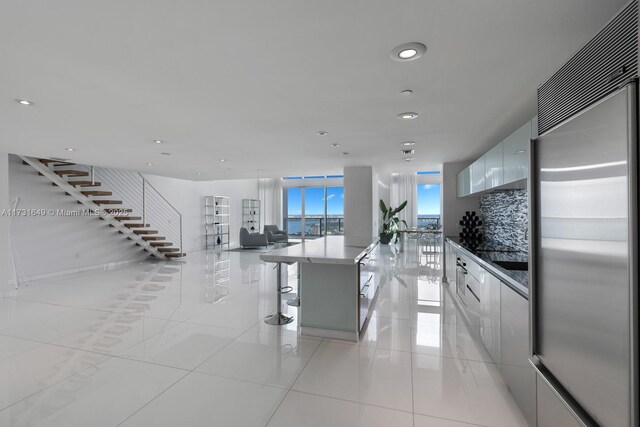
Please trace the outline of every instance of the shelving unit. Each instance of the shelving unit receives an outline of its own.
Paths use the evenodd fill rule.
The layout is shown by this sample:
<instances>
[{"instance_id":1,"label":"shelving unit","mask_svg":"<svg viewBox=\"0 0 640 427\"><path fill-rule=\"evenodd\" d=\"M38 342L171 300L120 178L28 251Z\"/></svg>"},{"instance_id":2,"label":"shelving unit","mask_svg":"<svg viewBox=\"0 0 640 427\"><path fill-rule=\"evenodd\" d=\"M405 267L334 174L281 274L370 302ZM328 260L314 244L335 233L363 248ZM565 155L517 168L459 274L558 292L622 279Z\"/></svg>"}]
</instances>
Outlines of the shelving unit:
<instances>
[{"instance_id":1,"label":"shelving unit","mask_svg":"<svg viewBox=\"0 0 640 427\"><path fill-rule=\"evenodd\" d=\"M205 244L206 248L212 247L215 248L221 248L226 245L228 249L230 242L230 201L229 197L221 196L205 196Z\"/></svg>"},{"instance_id":2,"label":"shelving unit","mask_svg":"<svg viewBox=\"0 0 640 427\"><path fill-rule=\"evenodd\" d=\"M242 199L242 211L243 219L242 226L246 228L251 233L260 233L261 226L260 225L260 201L255 199Z\"/></svg>"}]
</instances>

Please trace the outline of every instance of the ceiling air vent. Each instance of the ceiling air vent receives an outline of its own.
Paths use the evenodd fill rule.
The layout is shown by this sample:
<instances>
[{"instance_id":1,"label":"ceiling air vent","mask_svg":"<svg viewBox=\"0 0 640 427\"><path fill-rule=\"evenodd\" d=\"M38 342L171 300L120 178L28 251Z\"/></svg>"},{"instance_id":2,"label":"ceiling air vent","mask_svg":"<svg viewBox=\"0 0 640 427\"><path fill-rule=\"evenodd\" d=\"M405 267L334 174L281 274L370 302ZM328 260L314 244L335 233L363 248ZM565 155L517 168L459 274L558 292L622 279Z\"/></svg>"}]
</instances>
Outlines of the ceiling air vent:
<instances>
[{"instance_id":1,"label":"ceiling air vent","mask_svg":"<svg viewBox=\"0 0 640 427\"><path fill-rule=\"evenodd\" d=\"M404 149L402 150L401 150L403 155L407 155L414 154L415 150L413 149Z\"/></svg>"},{"instance_id":2,"label":"ceiling air vent","mask_svg":"<svg viewBox=\"0 0 640 427\"><path fill-rule=\"evenodd\" d=\"M542 134L561 123L593 103L619 88L621 84L638 75L638 1L634 0L623 9L562 67L538 88L538 132Z\"/></svg>"}]
</instances>

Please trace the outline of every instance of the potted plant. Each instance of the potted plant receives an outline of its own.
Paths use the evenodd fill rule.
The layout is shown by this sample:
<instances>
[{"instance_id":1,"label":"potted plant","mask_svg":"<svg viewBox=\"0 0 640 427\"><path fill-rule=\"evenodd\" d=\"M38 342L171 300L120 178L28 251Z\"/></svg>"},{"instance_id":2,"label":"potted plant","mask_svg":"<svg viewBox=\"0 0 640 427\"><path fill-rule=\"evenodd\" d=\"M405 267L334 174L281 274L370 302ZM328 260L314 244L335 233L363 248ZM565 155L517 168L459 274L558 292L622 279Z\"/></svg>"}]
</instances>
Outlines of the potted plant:
<instances>
[{"instance_id":1,"label":"potted plant","mask_svg":"<svg viewBox=\"0 0 640 427\"><path fill-rule=\"evenodd\" d=\"M381 225L380 240L381 244L389 244L393 238L394 239L399 242L401 238L399 232L401 222L407 228L407 224L405 220L400 220L396 215L406 207L408 201L405 201L395 209L390 206L388 209L383 200L381 198L379 205L383 215L379 225Z\"/></svg>"}]
</instances>

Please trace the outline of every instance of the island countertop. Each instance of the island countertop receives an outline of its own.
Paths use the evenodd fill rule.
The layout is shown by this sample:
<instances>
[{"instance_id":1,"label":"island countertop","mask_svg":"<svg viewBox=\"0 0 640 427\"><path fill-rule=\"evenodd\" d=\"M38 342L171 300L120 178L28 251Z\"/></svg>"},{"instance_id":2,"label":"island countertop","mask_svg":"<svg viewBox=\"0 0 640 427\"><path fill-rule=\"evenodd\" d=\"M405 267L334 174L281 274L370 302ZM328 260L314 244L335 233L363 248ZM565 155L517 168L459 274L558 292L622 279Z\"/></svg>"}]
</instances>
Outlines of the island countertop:
<instances>
[{"instance_id":1,"label":"island countertop","mask_svg":"<svg viewBox=\"0 0 640 427\"><path fill-rule=\"evenodd\" d=\"M355 264L377 244L377 240L366 246L356 244L352 245L347 242L344 236L329 236L312 240L308 240L299 244L275 250L261 255L260 259L266 262L277 262L292 263L297 262L312 263L335 264Z\"/></svg>"}]
</instances>

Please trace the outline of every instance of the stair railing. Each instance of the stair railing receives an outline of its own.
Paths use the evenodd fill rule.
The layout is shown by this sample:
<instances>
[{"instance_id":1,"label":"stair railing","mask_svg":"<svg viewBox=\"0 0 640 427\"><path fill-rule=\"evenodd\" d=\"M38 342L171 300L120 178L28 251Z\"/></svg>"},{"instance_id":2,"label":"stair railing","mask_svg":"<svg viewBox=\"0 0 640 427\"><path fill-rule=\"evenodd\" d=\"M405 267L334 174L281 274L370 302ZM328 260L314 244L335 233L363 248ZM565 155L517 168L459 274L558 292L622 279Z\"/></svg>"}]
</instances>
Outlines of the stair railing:
<instances>
[{"instance_id":1,"label":"stair railing","mask_svg":"<svg viewBox=\"0 0 640 427\"><path fill-rule=\"evenodd\" d=\"M149 224L152 229L156 230L183 253L183 246L182 215L141 173L117 169L80 165L74 165L75 169L89 172L89 180L100 183L103 190L112 192L114 198L122 201L122 207L132 209L130 216L140 216L143 224ZM117 209L119 205L110 206Z\"/></svg>"}]
</instances>

